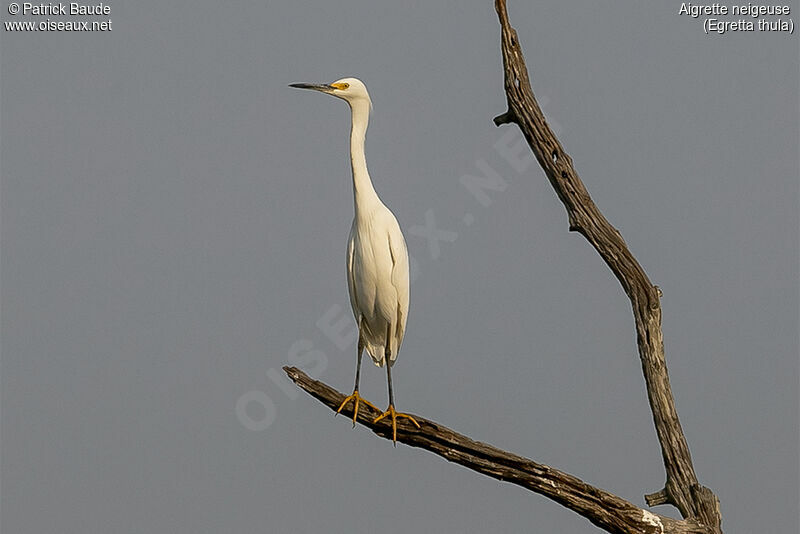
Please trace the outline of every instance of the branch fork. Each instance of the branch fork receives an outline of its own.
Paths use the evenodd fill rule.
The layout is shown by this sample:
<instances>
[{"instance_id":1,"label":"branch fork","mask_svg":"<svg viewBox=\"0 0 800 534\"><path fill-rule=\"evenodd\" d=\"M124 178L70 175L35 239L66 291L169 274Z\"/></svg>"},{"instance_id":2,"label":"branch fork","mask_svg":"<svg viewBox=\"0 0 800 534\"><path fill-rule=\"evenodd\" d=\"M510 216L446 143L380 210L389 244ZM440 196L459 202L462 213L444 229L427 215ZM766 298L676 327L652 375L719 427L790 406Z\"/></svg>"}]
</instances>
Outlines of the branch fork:
<instances>
[{"instance_id":1,"label":"branch fork","mask_svg":"<svg viewBox=\"0 0 800 534\"><path fill-rule=\"evenodd\" d=\"M650 406L666 472L666 482L663 489L645 496L648 506L671 504L678 509L683 519L677 520L653 513L557 469L471 439L435 422L415 415L420 429L404 421L397 428L397 441L432 452L450 461L491 477L512 483L545 496L574 511L607 532L618 533L722 534L719 501L713 492L698 482L685 436L681 427L671 389L665 360L661 322L660 289L652 284L618 232L599 211L578 175L570 158L549 126L534 96L523 54L515 31L510 25L505 0L494 0L501 28L501 42L507 110L493 119L496 125L517 124L548 179L567 211L570 230L582 234L596 250L617 278L632 305L638 348ZM335 411L346 396L329 386L308 376L296 367L284 367L285 372L298 386ZM365 405L357 416L357 421L383 438L392 439L391 424L372 422L379 412Z\"/></svg>"}]
</instances>

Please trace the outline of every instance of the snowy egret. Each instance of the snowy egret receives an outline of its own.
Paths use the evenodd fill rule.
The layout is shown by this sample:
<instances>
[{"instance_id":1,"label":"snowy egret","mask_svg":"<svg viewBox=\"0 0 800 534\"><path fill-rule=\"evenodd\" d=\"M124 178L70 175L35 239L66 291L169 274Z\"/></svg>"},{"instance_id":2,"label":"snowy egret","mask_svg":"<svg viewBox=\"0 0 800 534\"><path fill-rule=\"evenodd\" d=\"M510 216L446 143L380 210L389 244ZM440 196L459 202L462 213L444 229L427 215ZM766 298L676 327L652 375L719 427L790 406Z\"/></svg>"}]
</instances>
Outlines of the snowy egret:
<instances>
[{"instance_id":1,"label":"snowy egret","mask_svg":"<svg viewBox=\"0 0 800 534\"><path fill-rule=\"evenodd\" d=\"M365 85L356 78L345 78L330 84L290 84L291 87L314 90L345 100L351 108L350 156L352 169L355 213L349 237L347 251L347 274L351 305L358 328L357 361L354 391L342 403L336 413L340 413L350 400L354 401L353 426L357 418L359 403L363 402L377 409L374 405L358 394L362 353L365 348L377 366L386 365L389 402L388 409L372 421L377 422L386 417L391 417L393 441L396 445L397 418L406 418L419 428L417 421L409 415L395 411L391 372L404 336L409 304L409 262L405 240L395 216L382 202L375 191L367 170L364 147L366 131L372 104Z\"/></svg>"}]
</instances>

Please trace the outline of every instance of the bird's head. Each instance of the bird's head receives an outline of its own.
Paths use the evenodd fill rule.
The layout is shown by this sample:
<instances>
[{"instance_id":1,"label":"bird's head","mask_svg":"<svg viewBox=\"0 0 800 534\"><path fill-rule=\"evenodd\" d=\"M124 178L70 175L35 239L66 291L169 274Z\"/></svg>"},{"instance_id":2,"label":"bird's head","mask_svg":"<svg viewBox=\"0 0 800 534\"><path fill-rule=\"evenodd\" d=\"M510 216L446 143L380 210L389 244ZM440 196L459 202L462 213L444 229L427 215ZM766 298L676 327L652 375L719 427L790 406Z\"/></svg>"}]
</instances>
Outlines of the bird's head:
<instances>
[{"instance_id":1,"label":"bird's head","mask_svg":"<svg viewBox=\"0 0 800 534\"><path fill-rule=\"evenodd\" d=\"M290 84L290 87L313 90L331 95L346 101L352 106L358 103L367 103L371 109L372 105L365 83L356 78L344 78L329 84L320 84L298 83Z\"/></svg>"}]
</instances>

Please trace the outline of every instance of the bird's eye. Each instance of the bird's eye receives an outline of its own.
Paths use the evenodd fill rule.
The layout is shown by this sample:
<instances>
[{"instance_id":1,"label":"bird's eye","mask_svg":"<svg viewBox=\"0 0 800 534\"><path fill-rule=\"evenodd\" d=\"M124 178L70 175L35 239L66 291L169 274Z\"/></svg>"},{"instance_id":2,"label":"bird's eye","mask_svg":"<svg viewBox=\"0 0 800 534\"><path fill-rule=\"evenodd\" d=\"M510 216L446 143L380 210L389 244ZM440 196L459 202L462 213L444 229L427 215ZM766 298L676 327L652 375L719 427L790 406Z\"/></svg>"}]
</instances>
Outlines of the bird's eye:
<instances>
[{"instance_id":1,"label":"bird's eye","mask_svg":"<svg viewBox=\"0 0 800 534\"><path fill-rule=\"evenodd\" d=\"M338 83L331 84L332 87L339 90L345 90L350 87L350 83L340 82Z\"/></svg>"}]
</instances>

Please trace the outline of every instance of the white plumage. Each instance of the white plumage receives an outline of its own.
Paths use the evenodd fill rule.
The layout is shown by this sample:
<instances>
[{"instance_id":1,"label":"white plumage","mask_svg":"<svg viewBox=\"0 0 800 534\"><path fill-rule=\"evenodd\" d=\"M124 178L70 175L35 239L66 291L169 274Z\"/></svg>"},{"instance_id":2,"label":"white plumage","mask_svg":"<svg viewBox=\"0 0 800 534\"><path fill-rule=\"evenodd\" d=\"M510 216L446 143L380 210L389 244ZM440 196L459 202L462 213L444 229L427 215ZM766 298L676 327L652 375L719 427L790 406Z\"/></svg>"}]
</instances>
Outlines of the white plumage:
<instances>
[{"instance_id":1,"label":"white plumage","mask_svg":"<svg viewBox=\"0 0 800 534\"><path fill-rule=\"evenodd\" d=\"M352 170L355 213L348 242L347 255L347 277L352 310L359 329L355 386L353 393L343 401L337 413L341 411L350 399L354 400L353 425L357 419L359 401L374 406L358 394L362 352L365 348L377 366L386 365L389 396L389 408L373 422L391 416L394 440L396 441L396 417L404 417L420 427L411 416L395 412L392 386L391 371L404 337L409 305L409 263L405 240L395 216L382 202L375 191L367 170L364 148L365 138L372 103L365 85L356 78L345 78L330 84L292 84L292 87L316 90L347 101L351 109L350 153Z\"/></svg>"},{"instance_id":2,"label":"white plumage","mask_svg":"<svg viewBox=\"0 0 800 534\"><path fill-rule=\"evenodd\" d=\"M347 272L351 306L357 322L361 318L361 333L365 348L377 365L382 366L385 362L385 355L388 350L390 365L396 358L404 336L409 304L409 267L407 249L400 227L391 211L379 202L370 212L358 214L358 210L352 224L347 250Z\"/></svg>"}]
</instances>

